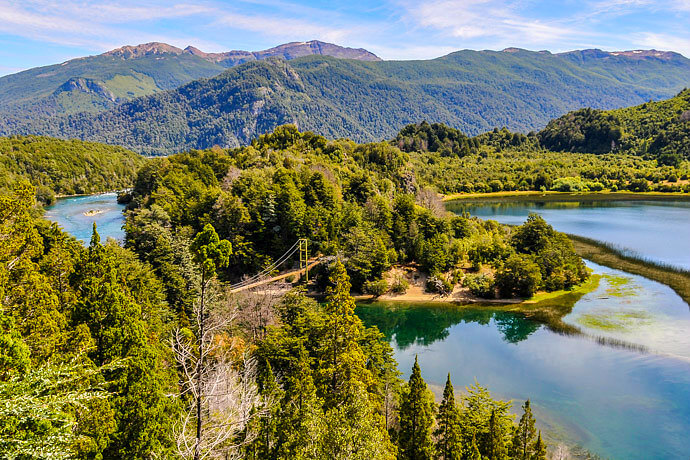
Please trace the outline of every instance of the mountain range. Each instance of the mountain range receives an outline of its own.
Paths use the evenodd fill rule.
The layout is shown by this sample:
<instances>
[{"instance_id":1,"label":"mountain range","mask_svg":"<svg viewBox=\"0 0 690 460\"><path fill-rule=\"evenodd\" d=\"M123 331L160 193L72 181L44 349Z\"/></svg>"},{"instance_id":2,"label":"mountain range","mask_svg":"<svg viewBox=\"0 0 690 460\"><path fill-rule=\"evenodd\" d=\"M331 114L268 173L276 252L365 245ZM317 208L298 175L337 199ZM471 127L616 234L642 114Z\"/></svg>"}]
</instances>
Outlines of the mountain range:
<instances>
[{"instance_id":1,"label":"mountain range","mask_svg":"<svg viewBox=\"0 0 690 460\"><path fill-rule=\"evenodd\" d=\"M101 55L71 61L0 78L0 134L38 134L85 139L126 146L141 153L160 154L215 145L230 147L248 143L252 138L287 122L329 137L347 137L360 142L392 138L402 126L424 120L444 123L472 135L501 126L524 132L543 128L549 120L579 107L611 109L669 97L690 84L690 60L677 53L648 50L613 52L583 50L556 54L511 48L500 51L460 51L435 59L411 61L383 61L370 52L314 41L288 44L260 52L204 53L190 46L183 50L162 43L120 48Z\"/></svg>"},{"instance_id":2,"label":"mountain range","mask_svg":"<svg viewBox=\"0 0 690 460\"><path fill-rule=\"evenodd\" d=\"M229 68L242 63L276 57L289 59L316 54L348 59L379 60L377 56L363 49L347 48L314 40L315 41L287 43L267 50L252 52L238 50L220 53L206 53L191 46L181 49L168 44L155 42L133 46L126 46L98 55L74 59L58 64L35 68L0 78L0 112L22 112L40 115L70 114L85 111L94 112L113 107L119 103L135 98L174 88L197 79L215 76Z\"/></svg>"}]
</instances>

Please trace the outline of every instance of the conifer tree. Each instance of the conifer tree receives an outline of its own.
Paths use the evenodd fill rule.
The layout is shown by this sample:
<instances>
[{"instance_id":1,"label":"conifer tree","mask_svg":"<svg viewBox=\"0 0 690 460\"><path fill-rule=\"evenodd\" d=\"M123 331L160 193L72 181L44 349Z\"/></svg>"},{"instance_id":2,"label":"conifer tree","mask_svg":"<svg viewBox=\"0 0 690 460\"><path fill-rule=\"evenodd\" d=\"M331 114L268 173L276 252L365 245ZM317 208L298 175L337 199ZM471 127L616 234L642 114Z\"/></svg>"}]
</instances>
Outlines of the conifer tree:
<instances>
[{"instance_id":1,"label":"conifer tree","mask_svg":"<svg viewBox=\"0 0 690 460\"><path fill-rule=\"evenodd\" d=\"M460 429L460 414L454 398L454 391L449 372L443 395L443 399L439 407L437 418L437 427L434 433L437 440L437 458L443 460L459 460L462 455L462 447Z\"/></svg>"},{"instance_id":2,"label":"conifer tree","mask_svg":"<svg viewBox=\"0 0 690 460\"><path fill-rule=\"evenodd\" d=\"M531 455L530 460L546 460L546 456L547 452L546 448L546 444L542 441L541 432L539 431L537 439L534 444L532 457Z\"/></svg>"},{"instance_id":3,"label":"conifer tree","mask_svg":"<svg viewBox=\"0 0 690 460\"><path fill-rule=\"evenodd\" d=\"M434 422L434 407L433 396L422 377L417 358L415 360L407 387L403 391L400 407L400 425L398 458L408 460L425 460L432 459L434 454L434 447L432 437L432 429Z\"/></svg>"},{"instance_id":4,"label":"conifer tree","mask_svg":"<svg viewBox=\"0 0 690 460\"><path fill-rule=\"evenodd\" d=\"M489 423L489 430L486 451L486 455L489 460L503 460L507 458L507 454L506 449L503 429L502 425L498 419L495 409L494 411L493 409Z\"/></svg>"},{"instance_id":5,"label":"conifer tree","mask_svg":"<svg viewBox=\"0 0 690 460\"><path fill-rule=\"evenodd\" d=\"M523 414L515 430L512 443L511 454L514 460L528 460L532 458L536 434L535 420L532 414L529 398L523 405Z\"/></svg>"},{"instance_id":6,"label":"conifer tree","mask_svg":"<svg viewBox=\"0 0 690 460\"><path fill-rule=\"evenodd\" d=\"M361 320L355 313L356 304L350 293L351 284L345 266L338 260L334 265L330 279L330 285L326 290L326 302L325 306L326 316L323 335L323 345L319 353L319 373L318 388L327 408L341 403L346 396L352 394L348 386L353 385L368 388L372 385L372 375L366 368L366 357L360 345L364 330Z\"/></svg>"},{"instance_id":7,"label":"conifer tree","mask_svg":"<svg viewBox=\"0 0 690 460\"><path fill-rule=\"evenodd\" d=\"M108 458L143 458L162 452L168 447L165 434L169 431L170 418L166 412L170 407L166 395L170 390L170 377L163 368L163 357L160 350L148 340L157 341L144 320L141 305L131 289L122 280L125 276L118 269L111 250L100 243L100 237L94 224L91 242L74 277L78 298L71 319L74 327L87 326L96 349L90 353L91 360L99 367L104 367L103 376L112 385L113 395L100 410L98 424L92 421L95 432L89 435L95 439L109 437L107 443L92 453ZM105 426L117 427L117 431L103 432ZM108 365L119 362L123 364L107 370Z\"/></svg>"},{"instance_id":8,"label":"conifer tree","mask_svg":"<svg viewBox=\"0 0 690 460\"><path fill-rule=\"evenodd\" d=\"M476 437L474 436L473 436L469 454L469 460L482 460L482 456L476 441Z\"/></svg>"}]
</instances>

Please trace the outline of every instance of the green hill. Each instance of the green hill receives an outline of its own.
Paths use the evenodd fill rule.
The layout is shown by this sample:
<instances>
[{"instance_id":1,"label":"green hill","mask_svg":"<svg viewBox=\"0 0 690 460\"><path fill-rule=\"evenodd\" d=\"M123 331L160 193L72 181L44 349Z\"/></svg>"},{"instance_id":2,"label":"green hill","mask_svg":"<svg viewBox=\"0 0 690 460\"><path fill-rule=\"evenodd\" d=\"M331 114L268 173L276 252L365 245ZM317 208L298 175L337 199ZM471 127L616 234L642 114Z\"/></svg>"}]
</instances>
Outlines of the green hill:
<instances>
[{"instance_id":1,"label":"green hill","mask_svg":"<svg viewBox=\"0 0 690 460\"><path fill-rule=\"evenodd\" d=\"M267 50L252 52L238 50L220 53L206 53L190 46L182 49L163 43L150 43L134 46L125 46L99 55L73 59L64 63L31 69L11 75L0 77L0 113L12 114L21 119L43 119L54 115L101 111L137 97L149 95L165 90L172 89L196 79L215 76L228 68L245 62L277 57L288 59L315 54L351 59L378 60L377 56L363 49L354 49L317 41L284 44Z\"/></svg>"},{"instance_id":2,"label":"green hill","mask_svg":"<svg viewBox=\"0 0 690 460\"><path fill-rule=\"evenodd\" d=\"M136 172L143 164L145 160L139 155L124 148L76 140L64 140L35 136L15 136L7 138L0 138L0 190L10 188L16 182L26 179L36 187L39 200L45 203L51 203L56 195L96 193L132 187Z\"/></svg>"},{"instance_id":3,"label":"green hill","mask_svg":"<svg viewBox=\"0 0 690 460\"><path fill-rule=\"evenodd\" d=\"M523 132L543 128L551 118L584 106L606 109L622 107L671 96L690 82L690 60L673 53L643 52L632 55L597 51L557 54L510 49L501 52L485 51L462 51L437 59L422 61L356 61L317 56L302 57L289 61L278 59L248 62L209 79L198 80L177 88L130 101L98 114L83 113L61 118L29 120L19 112L0 123L0 133L36 133L62 137L72 137L126 146L138 152L160 154L215 145L230 147L246 144L253 138L282 124L291 123L331 138L348 137L357 141L377 140L394 137L403 126L425 120L443 123L469 134L477 134L497 126Z\"/></svg>"},{"instance_id":4,"label":"green hill","mask_svg":"<svg viewBox=\"0 0 690 460\"><path fill-rule=\"evenodd\" d=\"M683 158L690 159L690 90L684 90L675 97L657 102L648 102L637 106L608 111L600 111L589 109L583 109L570 113L551 121L539 135L542 145L550 150L600 153L617 152L628 153L658 159L661 163L676 166Z\"/></svg>"}]
</instances>

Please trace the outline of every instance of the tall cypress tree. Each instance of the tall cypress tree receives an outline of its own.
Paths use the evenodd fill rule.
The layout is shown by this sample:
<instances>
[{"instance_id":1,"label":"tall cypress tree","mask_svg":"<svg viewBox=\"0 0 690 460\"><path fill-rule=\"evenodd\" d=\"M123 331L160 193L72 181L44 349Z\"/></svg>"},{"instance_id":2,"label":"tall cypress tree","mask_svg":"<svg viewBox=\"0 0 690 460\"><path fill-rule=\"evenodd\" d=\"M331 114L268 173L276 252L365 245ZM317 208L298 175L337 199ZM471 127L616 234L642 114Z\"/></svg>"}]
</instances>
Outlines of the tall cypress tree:
<instances>
[{"instance_id":1,"label":"tall cypress tree","mask_svg":"<svg viewBox=\"0 0 690 460\"><path fill-rule=\"evenodd\" d=\"M326 302L325 306L326 316L323 334L323 345L319 351L319 378L316 382L320 395L325 400L325 407L329 408L340 404L352 394L351 387L369 388L373 384L371 374L366 368L366 357L360 345L364 330L363 324L354 312L356 305L354 299L350 293L350 280L343 264L338 260L334 265L330 278L330 285L326 290Z\"/></svg>"},{"instance_id":2,"label":"tall cypress tree","mask_svg":"<svg viewBox=\"0 0 690 460\"><path fill-rule=\"evenodd\" d=\"M474 436L473 436L469 454L469 460L482 460L482 456L476 441L476 437Z\"/></svg>"},{"instance_id":3,"label":"tall cypress tree","mask_svg":"<svg viewBox=\"0 0 690 460\"><path fill-rule=\"evenodd\" d=\"M460 428L460 413L454 398L454 391L449 372L443 395L443 399L439 407L437 418L437 427L434 433L437 440L437 458L443 460L459 460L462 455L462 448Z\"/></svg>"},{"instance_id":4,"label":"tall cypress tree","mask_svg":"<svg viewBox=\"0 0 690 460\"><path fill-rule=\"evenodd\" d=\"M535 420L532 413L529 399L523 404L523 414L514 433L511 451L511 456L516 460L528 460L532 458L536 435Z\"/></svg>"},{"instance_id":5,"label":"tall cypress tree","mask_svg":"<svg viewBox=\"0 0 690 460\"><path fill-rule=\"evenodd\" d=\"M432 427L434 423L434 407L433 396L422 377L417 358L415 360L407 387L403 391L400 407L400 425L398 458L409 460L425 460L433 458L434 448L432 437Z\"/></svg>"}]
</instances>

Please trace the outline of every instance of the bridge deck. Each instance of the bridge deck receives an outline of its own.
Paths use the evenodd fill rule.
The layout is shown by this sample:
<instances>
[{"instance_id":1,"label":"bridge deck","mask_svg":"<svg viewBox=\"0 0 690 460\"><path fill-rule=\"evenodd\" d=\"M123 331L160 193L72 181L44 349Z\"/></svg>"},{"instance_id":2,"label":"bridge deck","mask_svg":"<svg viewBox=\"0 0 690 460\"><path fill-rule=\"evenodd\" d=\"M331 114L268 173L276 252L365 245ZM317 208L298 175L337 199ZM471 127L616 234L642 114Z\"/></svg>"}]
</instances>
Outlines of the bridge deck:
<instances>
[{"instance_id":1,"label":"bridge deck","mask_svg":"<svg viewBox=\"0 0 690 460\"><path fill-rule=\"evenodd\" d=\"M286 272L271 278L266 279L262 280L243 286L230 290L230 293L235 293L250 289L266 284L273 282L282 280L294 275L299 275L306 270L303 268ZM320 258L309 263L306 269L308 270L317 265L321 262Z\"/></svg>"}]
</instances>

